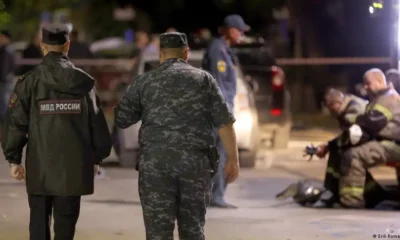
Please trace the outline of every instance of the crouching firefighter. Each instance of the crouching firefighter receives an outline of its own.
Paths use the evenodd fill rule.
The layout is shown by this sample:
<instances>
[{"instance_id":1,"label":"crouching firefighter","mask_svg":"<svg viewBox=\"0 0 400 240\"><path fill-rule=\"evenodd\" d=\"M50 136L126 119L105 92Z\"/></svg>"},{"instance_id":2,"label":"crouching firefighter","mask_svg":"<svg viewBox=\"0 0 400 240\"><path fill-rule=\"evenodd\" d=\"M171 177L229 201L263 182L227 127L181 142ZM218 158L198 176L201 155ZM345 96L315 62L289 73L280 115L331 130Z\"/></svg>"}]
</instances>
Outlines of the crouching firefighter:
<instances>
[{"instance_id":1,"label":"crouching firefighter","mask_svg":"<svg viewBox=\"0 0 400 240\"><path fill-rule=\"evenodd\" d=\"M338 121L340 129L344 132L340 136L325 144L315 147L307 147L305 151L308 155L316 155L320 158L324 158L328 152L329 155L323 187L309 180L301 181L290 186L281 193L276 196L279 198L285 198L292 196L295 201L302 205L311 205L314 207L333 207L335 203L340 203L339 190L340 169L342 161L343 153L346 148L346 143L342 141L347 129L355 123L357 117L364 114L368 102L351 94L345 94L335 88L331 88L326 91L323 104L328 108L332 116ZM385 193L378 183L373 178L367 170L366 175L365 186L368 186L363 193L366 200L366 207L371 208L375 207L380 201L384 199Z\"/></svg>"},{"instance_id":2,"label":"crouching firefighter","mask_svg":"<svg viewBox=\"0 0 400 240\"><path fill-rule=\"evenodd\" d=\"M318 146L316 154L319 158L323 158L329 151L329 155L324 182L324 186L325 190L319 199L314 205L314 207L332 207L335 203L339 203L339 188L340 168L342 161L343 153L346 143L342 141L344 137L338 137L327 143ZM339 90L331 88L326 92L323 104L328 108L332 115L338 121L340 129L344 132L355 123L357 117L364 114L367 106L368 102L360 98L350 94L344 94ZM374 208L384 197L384 191L379 184L375 181L370 173L366 171L365 188L363 194L366 200L366 208Z\"/></svg>"},{"instance_id":3,"label":"crouching firefighter","mask_svg":"<svg viewBox=\"0 0 400 240\"><path fill-rule=\"evenodd\" d=\"M400 160L400 96L396 91L388 87L385 76L381 70L377 69L371 69L364 74L364 86L371 98L370 102L367 106L365 114L358 116L354 124L340 137L347 147L343 154L343 158L340 167L339 193L341 206L349 208L362 208L366 207L366 200L363 193L367 187L365 183L367 173L367 169L380 165Z\"/></svg>"}]
</instances>

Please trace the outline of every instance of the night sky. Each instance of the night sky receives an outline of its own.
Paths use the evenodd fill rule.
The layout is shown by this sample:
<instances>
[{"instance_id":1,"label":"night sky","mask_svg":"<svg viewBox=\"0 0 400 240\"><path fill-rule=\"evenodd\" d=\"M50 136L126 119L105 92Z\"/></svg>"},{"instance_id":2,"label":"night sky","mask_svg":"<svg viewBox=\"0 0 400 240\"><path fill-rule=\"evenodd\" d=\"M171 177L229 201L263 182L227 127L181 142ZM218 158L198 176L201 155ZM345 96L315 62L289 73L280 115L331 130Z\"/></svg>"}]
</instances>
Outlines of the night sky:
<instances>
[{"instance_id":1,"label":"night sky","mask_svg":"<svg viewBox=\"0 0 400 240\"><path fill-rule=\"evenodd\" d=\"M265 26L268 23L259 21L258 20L246 15L241 6L241 2L246 0L235 1L238 3L230 9L223 11L215 5L215 0L181 0L184 2L184 6L176 11L170 18L163 18L159 13L163 11L163 7L159 7L161 2L169 3L173 1L171 0L117 0L122 5L131 3L134 7L142 9L149 13L154 21L154 32L161 32L172 25L182 31L188 32L198 28L206 27L215 32L220 23L221 24L225 16L232 13L239 14L255 29ZM268 8L266 11L270 11Z\"/></svg>"}]
</instances>

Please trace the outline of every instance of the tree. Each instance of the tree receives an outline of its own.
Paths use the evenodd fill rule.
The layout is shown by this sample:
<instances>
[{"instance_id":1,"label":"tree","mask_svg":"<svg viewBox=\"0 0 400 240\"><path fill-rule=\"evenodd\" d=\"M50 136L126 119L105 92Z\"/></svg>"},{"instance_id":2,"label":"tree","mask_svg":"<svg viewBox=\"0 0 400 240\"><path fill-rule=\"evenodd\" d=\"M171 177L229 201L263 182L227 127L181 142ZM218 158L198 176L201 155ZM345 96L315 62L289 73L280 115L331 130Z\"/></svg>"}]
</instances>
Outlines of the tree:
<instances>
[{"instance_id":1,"label":"tree","mask_svg":"<svg viewBox=\"0 0 400 240\"><path fill-rule=\"evenodd\" d=\"M12 0L7 8L10 14L8 25L11 32L16 39L29 39L34 32L38 30L40 22L40 16L42 12L52 12L56 10L65 8L69 8L73 5L79 4L80 0L53 0L49 1L41 0L43 1L31 0Z\"/></svg>"},{"instance_id":2,"label":"tree","mask_svg":"<svg viewBox=\"0 0 400 240\"><path fill-rule=\"evenodd\" d=\"M0 0L0 27L4 26L9 20L10 19L10 15L5 11L5 6L3 2L3 1Z\"/></svg>"},{"instance_id":3,"label":"tree","mask_svg":"<svg viewBox=\"0 0 400 240\"><path fill-rule=\"evenodd\" d=\"M80 20L82 24L82 28L84 28L86 33L92 37L89 38L96 39L101 39L106 38L112 36L123 36L124 32L127 28L130 28L132 24L131 21L116 21L113 17L113 12L116 5L113 1L92 0L86 4L79 14L82 14Z\"/></svg>"},{"instance_id":4,"label":"tree","mask_svg":"<svg viewBox=\"0 0 400 240\"><path fill-rule=\"evenodd\" d=\"M71 16L71 21L77 29L84 31L89 37L91 36L95 39L113 36L123 36L124 30L132 27L132 21L128 22L118 22L113 19L113 11L116 6L115 1L93 0L39 0L10 0L9 11L11 14L11 18L9 24L9 28L16 40L17 39L29 39L38 29L40 25L40 17L43 12L52 12L62 9L66 9L70 10ZM174 0L178 3L181 0Z\"/></svg>"}]
</instances>

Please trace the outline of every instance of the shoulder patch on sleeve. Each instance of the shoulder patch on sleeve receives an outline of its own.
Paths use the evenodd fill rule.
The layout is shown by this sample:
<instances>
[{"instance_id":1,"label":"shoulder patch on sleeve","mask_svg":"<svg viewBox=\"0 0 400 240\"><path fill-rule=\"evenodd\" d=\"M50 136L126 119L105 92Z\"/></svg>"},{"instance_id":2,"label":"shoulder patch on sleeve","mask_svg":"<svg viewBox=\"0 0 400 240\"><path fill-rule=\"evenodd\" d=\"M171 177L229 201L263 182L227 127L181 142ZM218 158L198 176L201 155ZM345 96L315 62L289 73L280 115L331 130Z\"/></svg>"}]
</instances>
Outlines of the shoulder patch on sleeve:
<instances>
[{"instance_id":1,"label":"shoulder patch on sleeve","mask_svg":"<svg viewBox=\"0 0 400 240\"><path fill-rule=\"evenodd\" d=\"M16 102L18 98L18 97L16 93L13 93L10 98L9 101L8 107L11 108L13 108L14 107Z\"/></svg>"},{"instance_id":2,"label":"shoulder patch on sleeve","mask_svg":"<svg viewBox=\"0 0 400 240\"><path fill-rule=\"evenodd\" d=\"M21 75L18 79L18 82L21 82L25 80L33 71L33 70L27 72L26 73Z\"/></svg>"},{"instance_id":3,"label":"shoulder patch on sleeve","mask_svg":"<svg viewBox=\"0 0 400 240\"><path fill-rule=\"evenodd\" d=\"M218 71L222 73L226 71L226 62L222 60L221 60L217 62L217 67Z\"/></svg>"},{"instance_id":4,"label":"shoulder patch on sleeve","mask_svg":"<svg viewBox=\"0 0 400 240\"><path fill-rule=\"evenodd\" d=\"M21 75L18 79L18 82L21 82L25 79L25 75Z\"/></svg>"}]
</instances>

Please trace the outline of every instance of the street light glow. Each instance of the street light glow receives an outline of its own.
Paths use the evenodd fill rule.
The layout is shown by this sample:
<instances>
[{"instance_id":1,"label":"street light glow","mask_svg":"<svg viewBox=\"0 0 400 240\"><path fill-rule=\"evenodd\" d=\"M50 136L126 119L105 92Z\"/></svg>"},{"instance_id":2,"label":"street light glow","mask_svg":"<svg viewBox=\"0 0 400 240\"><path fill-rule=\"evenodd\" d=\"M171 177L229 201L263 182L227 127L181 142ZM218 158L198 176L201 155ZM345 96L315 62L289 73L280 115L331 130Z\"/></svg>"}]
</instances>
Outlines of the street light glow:
<instances>
[{"instance_id":1,"label":"street light glow","mask_svg":"<svg viewBox=\"0 0 400 240\"><path fill-rule=\"evenodd\" d=\"M381 8L383 8L383 4L381 3L374 2L373 4L373 8L383 9Z\"/></svg>"},{"instance_id":2,"label":"street light glow","mask_svg":"<svg viewBox=\"0 0 400 240\"><path fill-rule=\"evenodd\" d=\"M369 13L372 14L374 13L374 8L375 7L371 6L369 8Z\"/></svg>"}]
</instances>

